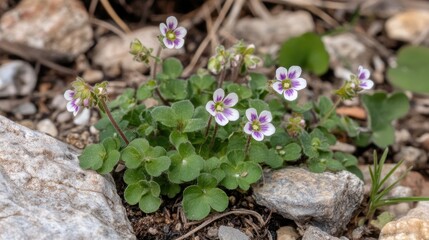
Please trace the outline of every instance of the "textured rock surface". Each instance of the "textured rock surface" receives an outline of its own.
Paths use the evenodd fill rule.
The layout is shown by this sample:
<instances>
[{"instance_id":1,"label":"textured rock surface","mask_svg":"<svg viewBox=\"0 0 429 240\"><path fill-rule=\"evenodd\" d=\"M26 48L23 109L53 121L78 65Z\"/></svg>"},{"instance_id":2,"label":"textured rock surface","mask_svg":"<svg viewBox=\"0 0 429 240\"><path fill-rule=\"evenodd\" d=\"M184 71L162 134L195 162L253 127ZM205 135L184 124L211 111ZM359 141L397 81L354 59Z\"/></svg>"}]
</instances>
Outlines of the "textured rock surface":
<instances>
[{"instance_id":1,"label":"textured rock surface","mask_svg":"<svg viewBox=\"0 0 429 240\"><path fill-rule=\"evenodd\" d=\"M379 240L394 240L425 239L429 239L429 202L419 202L416 208L410 210L408 214L401 218L396 221L390 222L384 226L381 232Z\"/></svg>"},{"instance_id":2,"label":"textured rock surface","mask_svg":"<svg viewBox=\"0 0 429 240\"><path fill-rule=\"evenodd\" d=\"M316 227L311 226L307 228L303 236L302 240L344 240L348 238L343 237L339 238L332 236Z\"/></svg>"},{"instance_id":3,"label":"textured rock surface","mask_svg":"<svg viewBox=\"0 0 429 240\"><path fill-rule=\"evenodd\" d=\"M77 153L67 145L42 133L30 130L0 116L0 239L135 239L131 226L126 216L125 210L117 193L112 179L109 175L104 177L92 171L81 170L78 164Z\"/></svg>"},{"instance_id":4,"label":"textured rock surface","mask_svg":"<svg viewBox=\"0 0 429 240\"><path fill-rule=\"evenodd\" d=\"M429 29L428 27L429 23L429 11L417 10L410 10L399 13L386 21L386 31L389 38L402 41L411 42L418 38L425 37Z\"/></svg>"},{"instance_id":5,"label":"textured rock surface","mask_svg":"<svg viewBox=\"0 0 429 240\"><path fill-rule=\"evenodd\" d=\"M349 221L352 216L353 211L359 206L363 198L363 182L354 175L348 172L344 171L336 173L312 173L307 170L300 168L287 168L270 172L264 174L264 185L254 187L254 196L257 203L265 206L279 213L285 217L293 220L300 225L310 224L318 227L330 234L337 234L341 232Z\"/></svg>"},{"instance_id":6,"label":"textured rock surface","mask_svg":"<svg viewBox=\"0 0 429 240\"><path fill-rule=\"evenodd\" d=\"M294 228L290 226L283 226L285 227L280 227L276 232L277 236L277 240L296 240L300 238L300 236Z\"/></svg>"},{"instance_id":7,"label":"textured rock surface","mask_svg":"<svg viewBox=\"0 0 429 240\"><path fill-rule=\"evenodd\" d=\"M250 238L245 234L239 230L232 227L224 226L220 226L218 232L218 236L220 240L249 240Z\"/></svg>"},{"instance_id":8,"label":"textured rock surface","mask_svg":"<svg viewBox=\"0 0 429 240\"><path fill-rule=\"evenodd\" d=\"M89 16L81 1L73 0L23 0L17 7L9 11L2 16L0 22L0 38L15 43L20 43L35 48L61 53L75 57L79 54L86 51L93 43L92 40L93 34L92 29L89 23Z\"/></svg>"},{"instance_id":9,"label":"textured rock surface","mask_svg":"<svg viewBox=\"0 0 429 240\"><path fill-rule=\"evenodd\" d=\"M8 97L20 95L26 95L32 92L36 86L37 80L37 76L35 71L32 66L28 63L23 61L16 60L4 64L0 66L0 97Z\"/></svg>"},{"instance_id":10,"label":"textured rock surface","mask_svg":"<svg viewBox=\"0 0 429 240\"><path fill-rule=\"evenodd\" d=\"M289 12L291 11L286 11L273 16L269 19L249 18L240 19L234 27L234 32L237 36L238 39L243 39L247 42L252 43L259 47L267 45L279 44L292 37L298 36L305 33L314 31L315 27L311 15L307 12L303 11Z\"/></svg>"}]
</instances>

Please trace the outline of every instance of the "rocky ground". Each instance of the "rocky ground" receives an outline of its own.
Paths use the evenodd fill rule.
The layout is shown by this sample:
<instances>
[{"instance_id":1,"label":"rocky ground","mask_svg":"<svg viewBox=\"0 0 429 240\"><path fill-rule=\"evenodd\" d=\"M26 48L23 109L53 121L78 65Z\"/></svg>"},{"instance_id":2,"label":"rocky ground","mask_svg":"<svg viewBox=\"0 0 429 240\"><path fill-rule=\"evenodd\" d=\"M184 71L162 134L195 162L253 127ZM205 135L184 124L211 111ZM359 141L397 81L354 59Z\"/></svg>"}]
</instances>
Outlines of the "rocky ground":
<instances>
[{"instance_id":1,"label":"rocky ground","mask_svg":"<svg viewBox=\"0 0 429 240\"><path fill-rule=\"evenodd\" d=\"M353 153L358 158L365 177L365 184L345 173L312 174L304 170L283 169L278 172L265 172L265 186L256 186L250 193L230 192L230 208L224 213L211 216L204 222L188 222L181 211L180 199L166 201L160 211L146 216L135 206L128 206L122 199L125 209L119 204L124 190L120 173L113 174L119 196L115 192L112 180L78 168L76 156L77 151L43 134L22 128L15 123L46 134L80 149L91 143L97 142L98 132L93 126L100 117L96 110L83 111L76 119L67 111L63 94L77 75L92 83L109 80L109 92L112 99L128 87L136 87L147 80L148 70L144 65L134 62L128 52L130 40L137 38L150 48L157 45L158 26L167 16L175 15L189 31L185 49L168 52L184 61L186 76L206 65L217 44L231 45L239 38L256 45L259 54L275 54L286 39L308 32L324 34L323 41L330 55L330 71L321 77L311 75L310 87L299 99L303 102L316 96L328 94L341 85L344 69L357 69L358 65L370 66L376 87L391 92L395 90L386 77L386 67L395 65L397 50L402 46L409 44L428 46L429 3L423 0L337 1L321 1L308 4L304 1L226 0L187 1L186 5L167 0L151 1L131 0L127 1L29 0L0 0L0 114L15 122L11 122L0 116L0 192L5 198L0 201L0 208L8 206L7 211L0 212L0 239L18 235L25 238L46 225L53 226L52 235L72 239L70 235L61 235L83 228L75 236L108 236L113 239L134 238L131 228L138 239L176 239L190 232L189 239L248 239L338 239L330 235L343 234L350 239L359 239L363 236L378 238L379 232L366 233L352 232L355 226L352 219L369 189L368 165L372 163L372 151L377 147L358 148L345 142L336 146L337 150ZM394 123L396 140L389 155L389 164L405 158L406 166L413 166L413 170L401 184L392 191L391 196L429 196L429 100L427 96L407 92L412 107L407 116ZM407 239L394 237L403 232L421 234L421 239L428 239L429 208L425 203L414 204L405 203L388 207L398 217L382 229L381 239ZM350 101L341 106L338 112L364 122L367 115L358 101ZM283 187L269 188L270 184L289 182L288 178L309 180L304 189L298 184L279 184ZM85 230L97 230L102 235L86 235ZM51 218L54 223L41 221L35 215ZM273 69L261 69L272 78ZM286 193L297 192L294 196L279 198ZM110 4L119 16L113 15L106 2ZM70 182L60 180L63 175L69 176ZM48 195L54 196L51 203L43 197ZM34 156L39 156L33 165L28 165ZM61 211L69 213L63 220ZM359 15L354 11L360 3ZM55 169L55 175L46 170ZM293 186L298 187L296 191L289 190ZM362 196L356 199L347 196ZM325 34L335 32L340 32L334 35ZM307 198L316 195L321 198Z\"/></svg>"}]
</instances>

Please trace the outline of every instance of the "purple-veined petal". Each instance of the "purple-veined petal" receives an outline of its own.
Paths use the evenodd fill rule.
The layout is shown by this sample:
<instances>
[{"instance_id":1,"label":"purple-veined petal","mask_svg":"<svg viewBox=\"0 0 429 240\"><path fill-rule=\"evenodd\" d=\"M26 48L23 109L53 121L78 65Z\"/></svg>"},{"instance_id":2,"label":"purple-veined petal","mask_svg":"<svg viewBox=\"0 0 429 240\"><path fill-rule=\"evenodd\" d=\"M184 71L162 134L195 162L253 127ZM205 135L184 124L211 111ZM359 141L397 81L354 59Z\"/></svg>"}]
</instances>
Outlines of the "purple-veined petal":
<instances>
[{"instance_id":1,"label":"purple-veined petal","mask_svg":"<svg viewBox=\"0 0 429 240\"><path fill-rule=\"evenodd\" d=\"M261 132L266 136L270 136L274 134L275 132L275 128L273 124L269 123L261 125Z\"/></svg>"},{"instance_id":2,"label":"purple-veined petal","mask_svg":"<svg viewBox=\"0 0 429 240\"><path fill-rule=\"evenodd\" d=\"M225 93L223 89L221 88L220 88L216 90L213 95L213 101L215 102L219 102L223 100L225 95Z\"/></svg>"},{"instance_id":3,"label":"purple-veined petal","mask_svg":"<svg viewBox=\"0 0 429 240\"><path fill-rule=\"evenodd\" d=\"M361 66L359 66L358 71L358 79L361 80L365 80L369 79L370 75L370 74L369 70L364 68Z\"/></svg>"},{"instance_id":4,"label":"purple-veined petal","mask_svg":"<svg viewBox=\"0 0 429 240\"><path fill-rule=\"evenodd\" d=\"M292 89L287 89L289 90L285 90L283 96L284 94L284 98L289 101L295 101L293 100L297 99L298 93L296 90Z\"/></svg>"},{"instance_id":5,"label":"purple-veined petal","mask_svg":"<svg viewBox=\"0 0 429 240\"><path fill-rule=\"evenodd\" d=\"M174 47L177 49L179 49L183 47L185 41L183 41L185 40L181 38L177 38L173 41L174 43Z\"/></svg>"},{"instance_id":6,"label":"purple-veined petal","mask_svg":"<svg viewBox=\"0 0 429 240\"><path fill-rule=\"evenodd\" d=\"M272 116L271 112L265 110L261 112L259 116L259 122L262 124L268 123L272 121Z\"/></svg>"},{"instance_id":7,"label":"purple-veined petal","mask_svg":"<svg viewBox=\"0 0 429 240\"><path fill-rule=\"evenodd\" d=\"M172 16L171 16L167 18L166 21L168 29L173 30L176 28L177 28L178 22L176 17Z\"/></svg>"},{"instance_id":8,"label":"purple-veined petal","mask_svg":"<svg viewBox=\"0 0 429 240\"><path fill-rule=\"evenodd\" d=\"M292 80L291 79L291 84L293 89L297 90L301 90L304 89L307 85L307 83L305 79L301 78L297 78Z\"/></svg>"},{"instance_id":9,"label":"purple-veined petal","mask_svg":"<svg viewBox=\"0 0 429 240\"><path fill-rule=\"evenodd\" d=\"M225 126L229 121L225 116L223 113L219 112L217 112L215 118L216 122L221 126Z\"/></svg>"},{"instance_id":10,"label":"purple-veined petal","mask_svg":"<svg viewBox=\"0 0 429 240\"><path fill-rule=\"evenodd\" d=\"M176 36L176 38L182 38L182 39L186 36L187 32L187 30L183 27L179 27L175 29L174 32Z\"/></svg>"},{"instance_id":11,"label":"purple-veined petal","mask_svg":"<svg viewBox=\"0 0 429 240\"><path fill-rule=\"evenodd\" d=\"M224 105L228 107L232 107L236 105L238 101L238 95L235 93L229 93L224 99L223 101Z\"/></svg>"},{"instance_id":12,"label":"purple-veined petal","mask_svg":"<svg viewBox=\"0 0 429 240\"><path fill-rule=\"evenodd\" d=\"M279 67L278 69L277 67L276 74L276 79L281 81L287 78L287 73L288 75L287 69L283 67Z\"/></svg>"},{"instance_id":13,"label":"purple-veined petal","mask_svg":"<svg viewBox=\"0 0 429 240\"><path fill-rule=\"evenodd\" d=\"M223 113L226 118L230 121L235 121L239 119L239 113L236 109L230 108L224 108L224 109Z\"/></svg>"},{"instance_id":14,"label":"purple-veined petal","mask_svg":"<svg viewBox=\"0 0 429 240\"><path fill-rule=\"evenodd\" d=\"M166 36L167 31L168 29L166 25L167 24L162 23L161 22L159 26L161 34L164 36Z\"/></svg>"},{"instance_id":15,"label":"purple-veined petal","mask_svg":"<svg viewBox=\"0 0 429 240\"><path fill-rule=\"evenodd\" d=\"M76 104L73 111L73 115L76 116L79 112L81 108L81 107L77 105Z\"/></svg>"},{"instance_id":16,"label":"purple-veined petal","mask_svg":"<svg viewBox=\"0 0 429 240\"><path fill-rule=\"evenodd\" d=\"M74 106L74 105L72 101L68 102L66 106L67 110L67 111L72 112L73 112Z\"/></svg>"},{"instance_id":17,"label":"purple-veined petal","mask_svg":"<svg viewBox=\"0 0 429 240\"><path fill-rule=\"evenodd\" d=\"M264 138L264 136L261 132L255 131L253 132L252 133L252 137L257 141L262 141Z\"/></svg>"},{"instance_id":18,"label":"purple-veined petal","mask_svg":"<svg viewBox=\"0 0 429 240\"><path fill-rule=\"evenodd\" d=\"M248 120L252 122L253 121L257 119L258 119L258 117L257 112L255 108L250 108L246 110L246 116Z\"/></svg>"},{"instance_id":19,"label":"purple-veined petal","mask_svg":"<svg viewBox=\"0 0 429 240\"><path fill-rule=\"evenodd\" d=\"M245 133L250 135L251 133L252 135L253 129L252 131L252 126L250 122L247 122L244 127L243 129Z\"/></svg>"},{"instance_id":20,"label":"purple-veined petal","mask_svg":"<svg viewBox=\"0 0 429 240\"><path fill-rule=\"evenodd\" d=\"M282 94L283 94L284 89L283 88L282 82L281 81L277 81L273 83L272 86L272 87L277 93Z\"/></svg>"},{"instance_id":21,"label":"purple-veined petal","mask_svg":"<svg viewBox=\"0 0 429 240\"><path fill-rule=\"evenodd\" d=\"M217 115L216 114L215 109L215 105L213 101L209 101L208 103L207 101L206 108L206 109L209 113L210 114L213 116Z\"/></svg>"},{"instance_id":22,"label":"purple-veined petal","mask_svg":"<svg viewBox=\"0 0 429 240\"><path fill-rule=\"evenodd\" d=\"M369 80L361 80L359 86L361 88L367 90L371 89L373 87L374 83L373 81L368 79Z\"/></svg>"},{"instance_id":23,"label":"purple-veined petal","mask_svg":"<svg viewBox=\"0 0 429 240\"><path fill-rule=\"evenodd\" d=\"M64 94L64 98L68 101L72 101L73 99L73 95L74 97L75 92L71 90L66 90Z\"/></svg>"},{"instance_id":24,"label":"purple-veined petal","mask_svg":"<svg viewBox=\"0 0 429 240\"><path fill-rule=\"evenodd\" d=\"M164 45L168 48L170 49L174 48L175 45L174 45L173 41L170 40L165 37L164 36L163 41Z\"/></svg>"},{"instance_id":25,"label":"purple-veined petal","mask_svg":"<svg viewBox=\"0 0 429 240\"><path fill-rule=\"evenodd\" d=\"M302 71L301 67L297 66L291 66L288 71L288 78L290 79L294 79L299 78L302 72Z\"/></svg>"}]
</instances>

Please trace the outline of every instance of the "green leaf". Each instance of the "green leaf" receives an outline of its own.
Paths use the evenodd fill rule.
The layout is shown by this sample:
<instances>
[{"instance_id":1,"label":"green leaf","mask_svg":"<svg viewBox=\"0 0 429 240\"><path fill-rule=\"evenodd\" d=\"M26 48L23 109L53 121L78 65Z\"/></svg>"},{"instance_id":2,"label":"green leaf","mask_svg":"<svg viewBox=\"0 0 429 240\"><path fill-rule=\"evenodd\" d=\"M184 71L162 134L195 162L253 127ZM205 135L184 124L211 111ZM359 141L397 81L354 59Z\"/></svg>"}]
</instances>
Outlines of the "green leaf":
<instances>
[{"instance_id":1,"label":"green leaf","mask_svg":"<svg viewBox=\"0 0 429 240\"><path fill-rule=\"evenodd\" d=\"M168 79L163 82L160 87L160 91L163 96L167 99L177 100L181 100L186 98L188 94L188 83L186 80L174 79Z\"/></svg>"},{"instance_id":2,"label":"green leaf","mask_svg":"<svg viewBox=\"0 0 429 240\"><path fill-rule=\"evenodd\" d=\"M215 177L207 173L202 173L197 179L197 185L201 187L203 189L207 189L216 187L217 183L217 181Z\"/></svg>"},{"instance_id":3,"label":"green leaf","mask_svg":"<svg viewBox=\"0 0 429 240\"><path fill-rule=\"evenodd\" d=\"M109 151L106 158L105 159L101 168L96 171L101 174L105 174L110 173L118 162L120 158L120 152L117 150L113 150Z\"/></svg>"},{"instance_id":4,"label":"green leaf","mask_svg":"<svg viewBox=\"0 0 429 240\"><path fill-rule=\"evenodd\" d=\"M174 79L179 78L183 71L183 67L181 61L176 58L168 58L163 61L162 68L163 73L167 75L170 79Z\"/></svg>"},{"instance_id":5,"label":"green leaf","mask_svg":"<svg viewBox=\"0 0 429 240\"><path fill-rule=\"evenodd\" d=\"M96 170L102 167L105 156L106 156L106 152L104 146L101 144L91 144L84 149L82 153L78 158L80 162L80 167L84 169L89 169Z\"/></svg>"},{"instance_id":6,"label":"green leaf","mask_svg":"<svg viewBox=\"0 0 429 240\"><path fill-rule=\"evenodd\" d=\"M405 46L399 50L397 57L397 68L389 68L387 72L387 76L390 82L395 86L403 89L408 90L419 93L429 94L429 80L427 76L429 76L429 48L421 46Z\"/></svg>"},{"instance_id":7,"label":"green leaf","mask_svg":"<svg viewBox=\"0 0 429 240\"><path fill-rule=\"evenodd\" d=\"M250 184L254 183L259 180L262 175L262 171L261 167L257 164L252 162L242 162L235 166L229 163L222 163L221 166L222 170L226 173L225 177L222 181L221 184L228 189L232 190L237 188L239 186L242 190L247 190L250 188Z\"/></svg>"},{"instance_id":8,"label":"green leaf","mask_svg":"<svg viewBox=\"0 0 429 240\"><path fill-rule=\"evenodd\" d=\"M268 81L265 75L260 73L250 73L249 76L250 76L250 80L249 82L250 86L253 91L262 91L267 89Z\"/></svg>"},{"instance_id":9,"label":"green leaf","mask_svg":"<svg viewBox=\"0 0 429 240\"><path fill-rule=\"evenodd\" d=\"M206 127L208 122L203 119L199 118L197 119L190 119L188 120L184 129L183 132L193 132L198 131Z\"/></svg>"},{"instance_id":10,"label":"green leaf","mask_svg":"<svg viewBox=\"0 0 429 240\"><path fill-rule=\"evenodd\" d=\"M111 150L117 150L119 149L121 145L120 144L120 140L116 137L108 137L102 141L102 143L104 147L107 152Z\"/></svg>"},{"instance_id":11,"label":"green leaf","mask_svg":"<svg viewBox=\"0 0 429 240\"><path fill-rule=\"evenodd\" d=\"M172 131L170 134L169 139L170 143L171 143L177 148L182 143L188 142L188 138L186 134L178 131Z\"/></svg>"},{"instance_id":12,"label":"green leaf","mask_svg":"<svg viewBox=\"0 0 429 240\"><path fill-rule=\"evenodd\" d=\"M323 75L328 70L329 64L329 55L325 48L320 36L314 33L305 33L303 35L289 39L282 45L279 54L279 65L287 67L287 68L293 65L301 66L305 71L309 71L318 75Z\"/></svg>"},{"instance_id":13,"label":"green leaf","mask_svg":"<svg viewBox=\"0 0 429 240\"><path fill-rule=\"evenodd\" d=\"M324 172L326 169L326 164L322 162L317 159L313 158L307 160L307 164L309 169L311 172L320 173Z\"/></svg>"},{"instance_id":14,"label":"green leaf","mask_svg":"<svg viewBox=\"0 0 429 240\"><path fill-rule=\"evenodd\" d=\"M318 156L319 154L316 148L314 146L313 148L312 141L313 139L311 135L306 132L303 132L300 136L301 146L303 147L303 151L306 156L310 158L313 158Z\"/></svg>"},{"instance_id":15,"label":"green leaf","mask_svg":"<svg viewBox=\"0 0 429 240\"><path fill-rule=\"evenodd\" d=\"M385 148L389 146L390 145L394 144L395 140L395 132L394 127L390 125L386 125L383 129L379 129L373 132L372 139L375 144L379 147L381 148Z\"/></svg>"},{"instance_id":16,"label":"green leaf","mask_svg":"<svg viewBox=\"0 0 429 240\"><path fill-rule=\"evenodd\" d=\"M161 199L150 194L147 194L142 197L141 198L139 202L139 207L143 212L147 213L151 213L156 212L159 208L161 204Z\"/></svg>"},{"instance_id":17,"label":"green leaf","mask_svg":"<svg viewBox=\"0 0 429 240\"><path fill-rule=\"evenodd\" d=\"M264 162L268 154L268 148L265 144L261 143L262 144L258 144L254 143L256 144L252 144L249 150L249 160L253 162L258 163ZM244 155L244 152L241 153Z\"/></svg>"},{"instance_id":18,"label":"green leaf","mask_svg":"<svg viewBox=\"0 0 429 240\"><path fill-rule=\"evenodd\" d=\"M179 153L183 158L193 155L195 153L195 149L191 143L190 142L187 142L180 144L178 149Z\"/></svg>"},{"instance_id":19,"label":"green leaf","mask_svg":"<svg viewBox=\"0 0 429 240\"><path fill-rule=\"evenodd\" d=\"M211 209L218 211L223 211L227 208L228 204L228 197L225 192L218 188L203 189L199 186L189 186L184 190L183 197L183 205L185 213L188 219L193 220L200 220L204 218L209 214Z\"/></svg>"},{"instance_id":20,"label":"green leaf","mask_svg":"<svg viewBox=\"0 0 429 240\"><path fill-rule=\"evenodd\" d=\"M280 168L283 164L283 159L278 155L274 149L270 149L265 159L265 163L270 166L270 167L275 169L276 168Z\"/></svg>"},{"instance_id":21,"label":"green leaf","mask_svg":"<svg viewBox=\"0 0 429 240\"><path fill-rule=\"evenodd\" d=\"M300 145L296 143L289 143L291 144L286 145L284 149L283 150L285 153L283 157L284 160L289 161L293 161L298 160L301 156L301 150L302 150Z\"/></svg>"},{"instance_id":22,"label":"green leaf","mask_svg":"<svg viewBox=\"0 0 429 240\"><path fill-rule=\"evenodd\" d=\"M326 165L327 169L331 170L332 171L340 171L345 169L345 168L340 161L332 159L329 159L326 161Z\"/></svg>"},{"instance_id":23,"label":"green leaf","mask_svg":"<svg viewBox=\"0 0 429 240\"><path fill-rule=\"evenodd\" d=\"M181 188L179 184L169 183L171 182L165 181L161 186L161 192L164 196L165 195L170 198L174 198L177 194L181 192Z\"/></svg>"},{"instance_id":24,"label":"green leaf","mask_svg":"<svg viewBox=\"0 0 429 240\"><path fill-rule=\"evenodd\" d=\"M149 191L149 189L145 187L142 183L143 182L139 182L135 183L128 185L124 192L124 197L128 204L132 205L136 204L140 201L141 197Z\"/></svg>"},{"instance_id":25,"label":"green leaf","mask_svg":"<svg viewBox=\"0 0 429 240\"><path fill-rule=\"evenodd\" d=\"M156 82L155 80L151 80L146 83L143 83L138 89L136 93L137 100L144 100L152 96L153 92L153 91L156 87Z\"/></svg>"},{"instance_id":26,"label":"green leaf","mask_svg":"<svg viewBox=\"0 0 429 240\"><path fill-rule=\"evenodd\" d=\"M206 75L202 76L196 75L192 75L189 80L192 86L198 90L199 91L205 90L209 90L212 85L216 82L215 78L211 75Z\"/></svg>"},{"instance_id":27,"label":"green leaf","mask_svg":"<svg viewBox=\"0 0 429 240\"><path fill-rule=\"evenodd\" d=\"M243 149L236 149L238 150L233 150L228 152L227 155L228 160L233 163L236 163L244 161L245 157L245 154Z\"/></svg>"},{"instance_id":28,"label":"green leaf","mask_svg":"<svg viewBox=\"0 0 429 240\"><path fill-rule=\"evenodd\" d=\"M176 102L171 105L171 107L173 110L177 119L180 120L187 120L192 118L194 111L194 107L192 103L188 100L181 100L183 101Z\"/></svg>"},{"instance_id":29,"label":"green leaf","mask_svg":"<svg viewBox=\"0 0 429 240\"><path fill-rule=\"evenodd\" d=\"M238 96L239 100L241 100L249 98L252 96L252 92L248 87L244 86L234 83L227 86L227 88L228 92L235 92Z\"/></svg>"},{"instance_id":30,"label":"green leaf","mask_svg":"<svg viewBox=\"0 0 429 240\"><path fill-rule=\"evenodd\" d=\"M123 160L125 161L125 164L127 168L135 169L135 168L139 167L143 160L143 156L142 156L140 151L135 147L131 146L128 146L123 150L121 155Z\"/></svg>"},{"instance_id":31,"label":"green leaf","mask_svg":"<svg viewBox=\"0 0 429 240\"><path fill-rule=\"evenodd\" d=\"M258 99L249 99L249 106L250 108L254 108L258 111L256 112L260 112L264 110L270 110L269 106L265 101Z\"/></svg>"},{"instance_id":32,"label":"green leaf","mask_svg":"<svg viewBox=\"0 0 429 240\"><path fill-rule=\"evenodd\" d=\"M370 223L372 226L380 230L389 222L393 221L395 217L395 215L391 213L386 211L386 212L381 213L378 217L377 215L377 220L371 220Z\"/></svg>"},{"instance_id":33,"label":"green leaf","mask_svg":"<svg viewBox=\"0 0 429 240\"><path fill-rule=\"evenodd\" d=\"M246 143L246 138L242 136L244 135L234 134L229 140L227 148L227 152L229 152L233 150L243 150Z\"/></svg>"},{"instance_id":34,"label":"green leaf","mask_svg":"<svg viewBox=\"0 0 429 240\"><path fill-rule=\"evenodd\" d=\"M148 174L154 177L160 176L160 175L170 167L171 163L171 161L169 157L165 156L160 156L160 157L149 159L145 164L145 168Z\"/></svg>"},{"instance_id":35,"label":"green leaf","mask_svg":"<svg viewBox=\"0 0 429 240\"><path fill-rule=\"evenodd\" d=\"M140 180L144 180L146 179L144 171L142 167L135 169L126 169L125 173L123 178L125 183L129 185L135 183L139 182Z\"/></svg>"},{"instance_id":36,"label":"green leaf","mask_svg":"<svg viewBox=\"0 0 429 240\"><path fill-rule=\"evenodd\" d=\"M158 106L160 107L156 107L152 110L151 114L154 120L155 120L162 123L164 125L168 127L176 127L177 125L177 120L176 116L174 112L170 107L164 106Z\"/></svg>"},{"instance_id":37,"label":"green leaf","mask_svg":"<svg viewBox=\"0 0 429 240\"><path fill-rule=\"evenodd\" d=\"M183 158L178 154L171 156L171 160L172 160L168 175L171 182L175 183L179 183L191 181L195 179L199 176L201 171L203 167L204 161L202 157L196 154Z\"/></svg>"}]
</instances>

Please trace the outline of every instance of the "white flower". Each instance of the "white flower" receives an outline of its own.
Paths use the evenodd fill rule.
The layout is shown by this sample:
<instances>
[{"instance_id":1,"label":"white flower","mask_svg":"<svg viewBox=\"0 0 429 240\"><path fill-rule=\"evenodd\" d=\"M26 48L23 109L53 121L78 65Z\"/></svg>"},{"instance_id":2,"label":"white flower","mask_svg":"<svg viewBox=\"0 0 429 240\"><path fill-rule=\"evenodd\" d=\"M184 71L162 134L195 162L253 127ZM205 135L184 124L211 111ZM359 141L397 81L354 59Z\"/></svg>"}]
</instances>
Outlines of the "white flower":
<instances>
[{"instance_id":1,"label":"white flower","mask_svg":"<svg viewBox=\"0 0 429 240\"><path fill-rule=\"evenodd\" d=\"M69 101L67 104L67 109L68 111L73 113L74 116L76 116L78 112L79 112L81 108L79 104L80 104L80 98L74 98L75 94L75 92L71 90L66 90L64 94L64 98L68 101Z\"/></svg>"},{"instance_id":2,"label":"white flower","mask_svg":"<svg viewBox=\"0 0 429 240\"><path fill-rule=\"evenodd\" d=\"M358 71L358 72L357 76L359 80L359 87L364 90L368 90L372 88L374 86L374 82L373 81L369 79L370 75L370 74L369 70L364 68L361 66L359 66Z\"/></svg>"},{"instance_id":3,"label":"white flower","mask_svg":"<svg viewBox=\"0 0 429 240\"><path fill-rule=\"evenodd\" d=\"M280 94L283 94L285 99L291 101L297 99L298 95L298 90L304 89L307 85L306 79L300 78L302 71L299 66L290 66L289 71L283 67L279 67L276 71L276 77L277 81L272 85L273 89Z\"/></svg>"},{"instance_id":4,"label":"white flower","mask_svg":"<svg viewBox=\"0 0 429 240\"><path fill-rule=\"evenodd\" d=\"M252 135L253 138L257 141L262 141L264 138L264 136L270 136L274 134L275 132L275 127L270 123L272 120L272 116L270 112L268 111L262 111L258 117L258 115L256 109L252 108L250 108L246 110L246 116L248 120L243 129L246 134Z\"/></svg>"},{"instance_id":5,"label":"white flower","mask_svg":"<svg viewBox=\"0 0 429 240\"><path fill-rule=\"evenodd\" d=\"M230 93L225 97L225 93L223 89L219 88L214 92L213 97L213 101L209 101L206 105L206 109L211 115L215 117L215 120L219 125L224 126L230 121L234 121L238 120L239 116L239 112L235 109L231 108L236 105L238 101L238 97L236 93Z\"/></svg>"},{"instance_id":6,"label":"white flower","mask_svg":"<svg viewBox=\"0 0 429 240\"><path fill-rule=\"evenodd\" d=\"M159 25L161 33L163 37L163 42L166 47L170 49L174 48L179 49L183 47L184 43L184 38L187 34L187 30L183 27L178 27L178 23L177 19L173 16L169 16L166 21L166 24L162 23Z\"/></svg>"}]
</instances>

